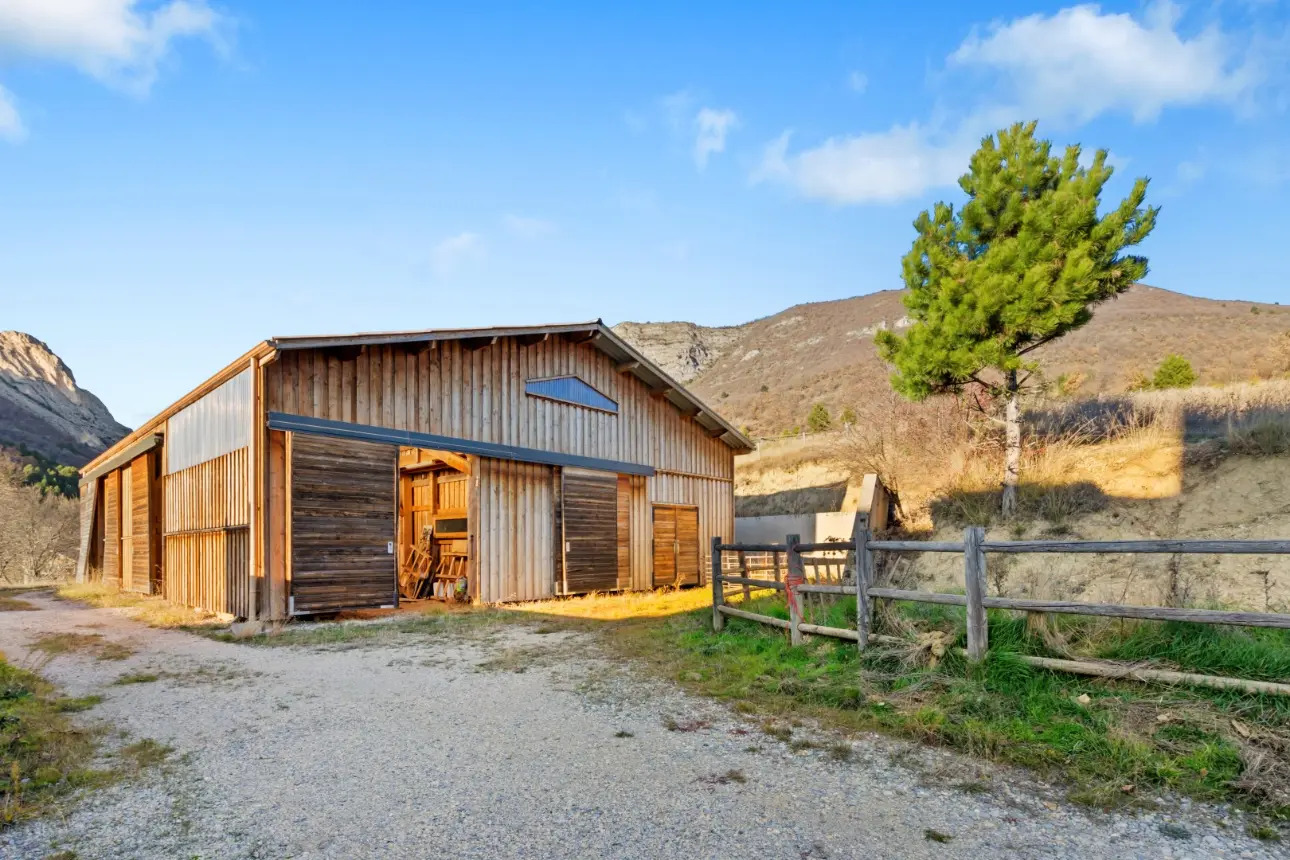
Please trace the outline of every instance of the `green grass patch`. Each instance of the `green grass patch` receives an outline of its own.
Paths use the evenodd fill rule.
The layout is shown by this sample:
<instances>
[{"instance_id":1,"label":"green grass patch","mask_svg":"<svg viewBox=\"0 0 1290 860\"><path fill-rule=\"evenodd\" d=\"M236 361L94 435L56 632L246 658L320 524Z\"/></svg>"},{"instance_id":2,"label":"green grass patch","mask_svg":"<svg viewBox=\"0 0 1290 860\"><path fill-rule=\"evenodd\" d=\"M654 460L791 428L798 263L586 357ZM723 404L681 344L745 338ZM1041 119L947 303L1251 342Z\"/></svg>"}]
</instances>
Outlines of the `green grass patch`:
<instances>
[{"instance_id":1,"label":"green grass patch","mask_svg":"<svg viewBox=\"0 0 1290 860\"><path fill-rule=\"evenodd\" d=\"M112 682L115 685L120 686L138 684L151 683L159 680L159 675L155 673L139 672L131 672L122 675Z\"/></svg>"},{"instance_id":2,"label":"green grass patch","mask_svg":"<svg viewBox=\"0 0 1290 860\"><path fill-rule=\"evenodd\" d=\"M93 733L75 727L66 715L67 711L81 709L67 706L67 702L85 702L56 698L51 686L33 673L17 668L0 659L0 818L0 828L37 815L53 806L60 798L76 788L104 783L111 775L89 768L96 748Z\"/></svg>"},{"instance_id":3,"label":"green grass patch","mask_svg":"<svg viewBox=\"0 0 1290 860\"><path fill-rule=\"evenodd\" d=\"M1246 766L1262 752L1278 756L1283 766L1290 743L1290 699L1109 681L1037 669L1017 658L1019 654L1070 655L1069 648L1090 656L1158 663L1191 671L1273 680L1290 679L1290 638L1285 631L1236 629L1184 624L1037 624L1003 613L990 615L991 652L982 665L970 667L952 646L933 668L912 639L907 647L874 645L861 656L853 642L815 637L793 648L784 631L731 617L720 635L710 631L710 611L698 610L621 628L605 639L694 691L731 702L739 711L769 716L762 729L773 738L806 749L817 744L796 738L784 723L789 716L808 717L845 730L876 730L1030 768L1048 778L1066 778L1074 800L1104 807L1135 805L1165 789L1204 800L1236 801L1272 819L1290 819L1290 797L1277 784L1277 771L1260 775ZM909 603L895 608L897 617L884 632L941 630L949 643L963 644L962 608ZM854 624L854 601L839 601L828 608L814 607L815 622L844 628ZM745 609L782 618L782 599L753 599Z\"/></svg>"}]
</instances>

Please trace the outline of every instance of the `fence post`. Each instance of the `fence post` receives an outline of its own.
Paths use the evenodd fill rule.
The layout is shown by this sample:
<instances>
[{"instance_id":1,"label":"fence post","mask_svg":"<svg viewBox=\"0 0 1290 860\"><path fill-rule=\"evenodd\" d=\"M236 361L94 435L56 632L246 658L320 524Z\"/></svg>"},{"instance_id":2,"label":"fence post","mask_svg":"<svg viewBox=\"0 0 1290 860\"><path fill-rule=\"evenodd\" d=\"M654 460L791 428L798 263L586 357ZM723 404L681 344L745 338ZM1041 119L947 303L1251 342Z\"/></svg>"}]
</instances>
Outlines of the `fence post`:
<instances>
[{"instance_id":1,"label":"fence post","mask_svg":"<svg viewBox=\"0 0 1290 860\"><path fill-rule=\"evenodd\" d=\"M749 576L745 551L740 549L737 554L739 569L739 575L746 580ZM745 603L751 601L751 590L749 585L746 581L743 585L743 599Z\"/></svg>"},{"instance_id":2,"label":"fence post","mask_svg":"<svg viewBox=\"0 0 1290 860\"><path fill-rule=\"evenodd\" d=\"M780 560L780 552L775 550L772 554L773 573L774 579L777 583L781 581Z\"/></svg>"},{"instance_id":3,"label":"fence post","mask_svg":"<svg viewBox=\"0 0 1290 860\"><path fill-rule=\"evenodd\" d=\"M872 603L868 595L868 590L874 579L874 561L873 552L867 547L872 535L868 528L857 529L854 539L854 547L856 562L855 580L857 591L857 622L858 648L862 651L866 648L873 621L873 610Z\"/></svg>"},{"instance_id":4,"label":"fence post","mask_svg":"<svg viewBox=\"0 0 1290 860\"><path fill-rule=\"evenodd\" d=\"M964 538L965 585L967 612L967 649L969 661L974 663L983 660L988 649L988 629L987 618L983 602L986 592L986 565L985 554L981 546L985 538L985 528L978 526L970 526L965 529Z\"/></svg>"},{"instance_id":5,"label":"fence post","mask_svg":"<svg viewBox=\"0 0 1290 860\"><path fill-rule=\"evenodd\" d=\"M785 591L790 619L790 644L794 646L801 645L803 640L800 628L802 617L802 608L797 588L805 582L804 567L801 555L797 548L800 543L800 535L789 535L786 540L787 550L788 573L785 579Z\"/></svg>"},{"instance_id":6,"label":"fence post","mask_svg":"<svg viewBox=\"0 0 1290 860\"><path fill-rule=\"evenodd\" d=\"M724 627L725 620L720 608L724 602L724 589L721 565L722 563L721 536L713 536L711 540L711 556L712 570L711 575L713 616L712 621L714 632L720 632Z\"/></svg>"}]
</instances>

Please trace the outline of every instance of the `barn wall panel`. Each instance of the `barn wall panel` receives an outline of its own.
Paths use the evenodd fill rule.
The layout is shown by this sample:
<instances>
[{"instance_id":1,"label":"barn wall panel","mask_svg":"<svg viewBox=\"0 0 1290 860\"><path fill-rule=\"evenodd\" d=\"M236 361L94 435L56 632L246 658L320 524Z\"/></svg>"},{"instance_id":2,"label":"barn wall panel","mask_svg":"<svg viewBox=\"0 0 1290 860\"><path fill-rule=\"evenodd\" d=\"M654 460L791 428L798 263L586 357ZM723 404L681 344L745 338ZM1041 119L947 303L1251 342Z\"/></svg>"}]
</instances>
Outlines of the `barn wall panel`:
<instances>
[{"instance_id":1,"label":"barn wall panel","mask_svg":"<svg viewBox=\"0 0 1290 860\"><path fill-rule=\"evenodd\" d=\"M554 533L554 514L553 469L549 466L483 458L477 458L475 476L478 480L475 509L471 527L478 559L480 601L489 603L545 599L554 596L554 557L559 543Z\"/></svg>"},{"instance_id":2,"label":"barn wall panel","mask_svg":"<svg viewBox=\"0 0 1290 860\"><path fill-rule=\"evenodd\" d=\"M164 535L162 592L168 600L208 611L243 616L250 615L249 528L250 519L247 464L248 448L241 448L187 468L166 474L163 479L162 498L162 528Z\"/></svg>"}]
</instances>

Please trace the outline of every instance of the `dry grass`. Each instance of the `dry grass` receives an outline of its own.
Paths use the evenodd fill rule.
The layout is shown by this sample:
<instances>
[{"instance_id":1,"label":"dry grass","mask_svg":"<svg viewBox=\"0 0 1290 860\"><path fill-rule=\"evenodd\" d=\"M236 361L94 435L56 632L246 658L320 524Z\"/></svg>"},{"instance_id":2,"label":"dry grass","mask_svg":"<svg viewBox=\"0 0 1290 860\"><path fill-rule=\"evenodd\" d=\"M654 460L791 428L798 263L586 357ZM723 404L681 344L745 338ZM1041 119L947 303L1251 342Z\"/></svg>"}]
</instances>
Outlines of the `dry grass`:
<instances>
[{"instance_id":1,"label":"dry grass","mask_svg":"<svg viewBox=\"0 0 1290 860\"><path fill-rule=\"evenodd\" d=\"M0 612L9 611L34 611L40 608L28 601L6 596L0 596Z\"/></svg>"},{"instance_id":2,"label":"dry grass","mask_svg":"<svg viewBox=\"0 0 1290 860\"><path fill-rule=\"evenodd\" d=\"M126 644L109 640L97 633L90 634L70 632L42 634L32 641L31 650L41 652L51 658L71 654L84 654L93 656L100 660L110 661L127 659L135 653L135 649Z\"/></svg>"},{"instance_id":3,"label":"dry grass","mask_svg":"<svg viewBox=\"0 0 1290 860\"><path fill-rule=\"evenodd\" d=\"M101 608L123 608L128 610L133 618L152 627L163 628L217 628L226 626L226 622L211 614L173 604L160 597L135 594L97 583L65 583L57 587L56 594L59 598L82 603Z\"/></svg>"},{"instance_id":4,"label":"dry grass","mask_svg":"<svg viewBox=\"0 0 1290 860\"><path fill-rule=\"evenodd\" d=\"M663 617L710 605L712 593L706 588L670 589L657 591L604 594L593 594L535 602L503 607L505 611L539 614L561 619L577 619L599 621L622 621Z\"/></svg>"}]
</instances>

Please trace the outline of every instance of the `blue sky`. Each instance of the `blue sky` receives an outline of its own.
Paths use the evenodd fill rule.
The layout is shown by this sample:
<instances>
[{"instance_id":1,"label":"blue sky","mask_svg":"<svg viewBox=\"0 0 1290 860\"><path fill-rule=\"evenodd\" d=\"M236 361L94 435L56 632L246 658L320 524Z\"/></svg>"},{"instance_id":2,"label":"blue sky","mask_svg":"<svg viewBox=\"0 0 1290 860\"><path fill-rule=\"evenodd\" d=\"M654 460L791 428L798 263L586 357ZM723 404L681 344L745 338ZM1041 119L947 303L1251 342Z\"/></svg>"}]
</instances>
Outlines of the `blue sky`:
<instances>
[{"instance_id":1,"label":"blue sky","mask_svg":"<svg viewBox=\"0 0 1290 860\"><path fill-rule=\"evenodd\" d=\"M594 318L738 323L797 304L895 288L916 213L938 199L958 200L954 182L981 136L1018 119L1037 118L1045 137L1109 149L1119 170L1107 193L1122 194L1136 175L1152 177L1149 200L1164 209L1146 246L1153 284L1201 296L1289 302L1290 164L1290 13L1277 1L1072 5L1025 3L860 4L645 3L635 12L603 4L293 4L227 0L0 0L0 327L27 331L47 341L125 424L136 425L261 338L279 334L578 320Z\"/></svg>"}]
</instances>

